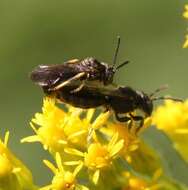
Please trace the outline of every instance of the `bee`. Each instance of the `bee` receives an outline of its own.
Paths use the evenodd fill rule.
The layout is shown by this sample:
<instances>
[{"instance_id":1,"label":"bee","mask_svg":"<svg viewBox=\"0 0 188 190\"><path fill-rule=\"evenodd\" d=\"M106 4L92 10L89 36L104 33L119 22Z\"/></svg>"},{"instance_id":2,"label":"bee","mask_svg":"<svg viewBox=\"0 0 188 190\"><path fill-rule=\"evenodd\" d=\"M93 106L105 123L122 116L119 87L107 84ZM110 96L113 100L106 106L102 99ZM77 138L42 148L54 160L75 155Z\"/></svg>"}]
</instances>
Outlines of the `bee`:
<instances>
[{"instance_id":1,"label":"bee","mask_svg":"<svg viewBox=\"0 0 188 190\"><path fill-rule=\"evenodd\" d=\"M101 106L105 108L105 111L110 110L114 112L117 121L122 122L135 121L140 123L137 129L137 132L143 125L144 119L152 115L153 109L153 101L161 99L170 99L174 101L182 101L181 99L164 96L158 97L153 96L158 92L166 88L166 86L161 87L157 89L152 93L148 94L142 91L139 91L127 86L119 87L112 90L106 89L100 90L102 89L91 87L85 86L78 92L74 94L70 92L77 87L75 86L65 86L64 88L56 91L49 91L45 92L49 95L52 95L59 100L64 103L70 104L75 107L84 108L82 109L95 108ZM137 110L142 112L144 116L131 114ZM124 114L124 116L120 115Z\"/></svg>"},{"instance_id":2,"label":"bee","mask_svg":"<svg viewBox=\"0 0 188 190\"><path fill-rule=\"evenodd\" d=\"M31 80L40 86L46 88L51 91L55 91L60 89L64 87L64 86L73 85L75 81L79 81L80 85L75 89L74 89L70 92L74 93L80 91L86 83L85 82L87 81L92 82L92 81L96 82L97 80L97 85L101 86L102 85L108 85L113 83L113 80L115 72L120 68L129 63L129 61L126 61L116 67L116 62L120 44L120 37L118 37L118 40L112 65L108 65L107 63L101 62L96 59L92 57L84 58L86 59L80 60L76 59L68 61L62 64L56 65L40 65L35 69L31 72L30 76Z\"/></svg>"}]
</instances>

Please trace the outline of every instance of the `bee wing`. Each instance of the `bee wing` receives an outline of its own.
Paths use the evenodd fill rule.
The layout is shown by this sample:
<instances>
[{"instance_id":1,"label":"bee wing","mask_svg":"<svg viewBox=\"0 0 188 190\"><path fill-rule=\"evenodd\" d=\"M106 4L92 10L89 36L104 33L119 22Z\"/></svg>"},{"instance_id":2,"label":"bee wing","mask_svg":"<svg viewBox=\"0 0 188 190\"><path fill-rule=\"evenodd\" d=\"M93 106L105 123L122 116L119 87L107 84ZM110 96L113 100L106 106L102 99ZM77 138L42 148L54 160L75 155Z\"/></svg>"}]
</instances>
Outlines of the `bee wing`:
<instances>
[{"instance_id":1,"label":"bee wing","mask_svg":"<svg viewBox=\"0 0 188 190\"><path fill-rule=\"evenodd\" d=\"M118 86L113 84L111 85L99 85L97 86L94 82L94 84L90 82L85 82L84 84L85 88L84 90L89 92L90 93L96 94L98 95L105 96L109 98L123 98L124 100L128 100L133 99L131 98L135 96L135 92L131 87L127 86Z\"/></svg>"},{"instance_id":2,"label":"bee wing","mask_svg":"<svg viewBox=\"0 0 188 190\"><path fill-rule=\"evenodd\" d=\"M49 66L45 65L41 65L39 66L31 72L30 77L32 81L36 83L40 86L46 86L50 87L60 82L66 81L67 80L72 77L78 73L74 67L70 67L70 66L66 64L63 64L59 65L53 65Z\"/></svg>"},{"instance_id":3,"label":"bee wing","mask_svg":"<svg viewBox=\"0 0 188 190\"><path fill-rule=\"evenodd\" d=\"M89 81L85 81L84 86L86 90L87 88L87 91L92 92L98 94L100 94L104 96L109 96L124 97L124 94L120 91L118 86L113 84L111 85L104 85L100 84L100 85L96 82Z\"/></svg>"}]
</instances>

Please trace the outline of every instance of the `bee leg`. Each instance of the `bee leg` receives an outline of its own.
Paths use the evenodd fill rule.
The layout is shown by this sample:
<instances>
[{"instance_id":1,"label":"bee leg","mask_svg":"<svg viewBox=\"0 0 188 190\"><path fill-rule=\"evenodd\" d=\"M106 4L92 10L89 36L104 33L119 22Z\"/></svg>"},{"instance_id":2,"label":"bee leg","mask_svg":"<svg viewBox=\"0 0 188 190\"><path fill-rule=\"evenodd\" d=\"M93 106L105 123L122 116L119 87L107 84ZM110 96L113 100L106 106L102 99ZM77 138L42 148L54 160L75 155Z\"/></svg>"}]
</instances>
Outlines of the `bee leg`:
<instances>
[{"instance_id":1,"label":"bee leg","mask_svg":"<svg viewBox=\"0 0 188 190\"><path fill-rule=\"evenodd\" d=\"M132 127L133 123L133 119L131 118L129 123L128 124L128 130L130 131Z\"/></svg>"},{"instance_id":2,"label":"bee leg","mask_svg":"<svg viewBox=\"0 0 188 190\"><path fill-rule=\"evenodd\" d=\"M118 85L114 83L112 83L110 84L114 87L118 87Z\"/></svg>"},{"instance_id":3,"label":"bee leg","mask_svg":"<svg viewBox=\"0 0 188 190\"><path fill-rule=\"evenodd\" d=\"M131 118L126 116L122 117L119 116L118 113L115 113L115 115L116 119L120 122L126 122L131 120Z\"/></svg>"},{"instance_id":4,"label":"bee leg","mask_svg":"<svg viewBox=\"0 0 188 190\"><path fill-rule=\"evenodd\" d=\"M136 129L136 135L138 133L143 126L144 122L144 119L143 116L141 120L140 118L140 122L137 128Z\"/></svg>"},{"instance_id":5,"label":"bee leg","mask_svg":"<svg viewBox=\"0 0 188 190\"><path fill-rule=\"evenodd\" d=\"M71 93L75 93L78 92L84 87L85 83L83 82L82 84L75 89L71 91Z\"/></svg>"},{"instance_id":6,"label":"bee leg","mask_svg":"<svg viewBox=\"0 0 188 190\"><path fill-rule=\"evenodd\" d=\"M109 106L108 105L104 105L103 107L104 109L103 113L105 113L111 110Z\"/></svg>"},{"instance_id":7,"label":"bee leg","mask_svg":"<svg viewBox=\"0 0 188 190\"><path fill-rule=\"evenodd\" d=\"M110 110L107 108L105 108L103 112L104 113L108 112Z\"/></svg>"},{"instance_id":8,"label":"bee leg","mask_svg":"<svg viewBox=\"0 0 188 190\"><path fill-rule=\"evenodd\" d=\"M53 91L61 89L61 88L70 84L72 83L70 82L72 82L79 79L85 75L85 72L82 72L69 79L65 81L50 89L50 90L54 90Z\"/></svg>"},{"instance_id":9,"label":"bee leg","mask_svg":"<svg viewBox=\"0 0 188 190\"><path fill-rule=\"evenodd\" d=\"M131 118L135 121L140 121L140 122L136 130L136 133L138 133L138 132L142 127L144 123L144 117L140 116L135 116L131 114L129 114Z\"/></svg>"}]
</instances>

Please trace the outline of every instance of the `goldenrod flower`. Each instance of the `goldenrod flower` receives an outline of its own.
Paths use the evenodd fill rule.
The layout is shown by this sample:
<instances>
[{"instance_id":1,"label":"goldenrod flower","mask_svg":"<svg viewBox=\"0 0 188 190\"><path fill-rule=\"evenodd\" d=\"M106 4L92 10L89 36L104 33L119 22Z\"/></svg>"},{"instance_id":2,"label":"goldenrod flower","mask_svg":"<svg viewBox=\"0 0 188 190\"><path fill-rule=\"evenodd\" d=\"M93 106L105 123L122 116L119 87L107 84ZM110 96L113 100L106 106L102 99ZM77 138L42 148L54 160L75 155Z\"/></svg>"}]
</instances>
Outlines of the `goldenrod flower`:
<instances>
[{"instance_id":1,"label":"goldenrod flower","mask_svg":"<svg viewBox=\"0 0 188 190\"><path fill-rule=\"evenodd\" d=\"M188 5L185 5L185 13L184 11L183 15L187 20L188 18Z\"/></svg>"},{"instance_id":2,"label":"goldenrod flower","mask_svg":"<svg viewBox=\"0 0 188 190\"><path fill-rule=\"evenodd\" d=\"M49 149L50 152L58 152L56 151L62 152L65 146L70 145L70 144L85 145L86 143L86 134L88 131L86 123L90 122L89 120L91 119L90 114L91 116L93 112L92 110L88 112L88 116L85 120L81 120L79 116L82 112L82 110L74 108L70 108L68 113L64 112L62 109L58 108L55 104L55 100L50 98L45 98L43 104L43 106L42 113L37 113L30 124L34 131L35 131L36 135L30 136L23 139L22 138L22 142L41 142L44 146L45 149ZM39 126L38 130L34 125L35 125Z\"/></svg>"},{"instance_id":3,"label":"goldenrod flower","mask_svg":"<svg viewBox=\"0 0 188 190\"><path fill-rule=\"evenodd\" d=\"M32 190L36 189L36 188L33 184L32 176L29 170L24 166L22 162L17 159L10 151L7 147L7 145L9 137L9 132L7 132L5 136L4 142L0 140L0 189L5 190L21 190L25 189Z\"/></svg>"},{"instance_id":4,"label":"goldenrod flower","mask_svg":"<svg viewBox=\"0 0 188 190\"><path fill-rule=\"evenodd\" d=\"M130 130L129 127L126 123L113 123L109 122L107 123L108 127L106 128L101 128L101 131L105 134L111 137L113 136L113 134L117 133L119 138L124 140L124 145L120 152L123 157L129 162L131 162L131 160L130 153L136 150L139 146L139 140L135 133L136 125L135 127L133 122L133 125ZM133 133L132 131L133 128Z\"/></svg>"},{"instance_id":5,"label":"goldenrod flower","mask_svg":"<svg viewBox=\"0 0 188 190\"><path fill-rule=\"evenodd\" d=\"M140 178L136 176L131 175L129 172L125 172L124 174L127 179L128 177L128 186L122 189L123 190L160 190L158 189L162 190L164 188L160 188L163 186L158 181L161 175L162 175L162 171L163 170L159 169L158 170L157 169L150 180L149 179L147 180L143 178Z\"/></svg>"},{"instance_id":6,"label":"goldenrod flower","mask_svg":"<svg viewBox=\"0 0 188 190\"><path fill-rule=\"evenodd\" d=\"M152 176L155 170L161 167L161 163L158 160L157 153L145 147L143 141L139 137L137 131L137 122L127 123L122 123L108 120L111 113L110 112L100 113L97 117L94 116L95 110L93 109L86 110L75 108L70 106L66 106L66 111L57 107L55 99L49 98L45 98L42 110L42 113L37 113L31 122L31 126L36 134L32 136L22 139L22 142L40 142L55 158L57 167L50 162L44 159L44 163L51 169L54 174L51 184L45 186L39 189L42 190L88 190L88 188L93 189L106 189L111 190L115 189L134 190L150 190L158 189L159 185L158 181L153 180ZM151 118L145 120L144 127L141 129L144 129L151 124ZM126 177L122 176L123 171L129 172L130 176ZM12 170L12 168L7 168L6 171ZM140 176L146 176L148 179L143 178ZM143 131L140 129L139 133ZM6 162L5 158L3 161ZM178 118L178 123L180 122Z\"/></svg>"},{"instance_id":7,"label":"goldenrod flower","mask_svg":"<svg viewBox=\"0 0 188 190\"><path fill-rule=\"evenodd\" d=\"M105 122L108 117L109 113L105 113L103 117L99 116L92 124L91 122L92 116L93 118L94 109L91 109L86 112L86 117L83 119L79 116L85 112L81 109L68 106L68 113L59 108L55 104L55 99L49 98L44 98L43 104L42 113L37 113L30 124L36 134L37 135L30 136L25 138L20 142L41 142L45 149L49 149L50 152L63 152L64 148L68 146L69 147L74 145L78 146L83 147L87 145L88 135L90 133L91 129L95 129ZM39 126L39 128L36 128L35 125Z\"/></svg>"},{"instance_id":8,"label":"goldenrod flower","mask_svg":"<svg viewBox=\"0 0 188 190\"><path fill-rule=\"evenodd\" d=\"M187 99L184 103L171 101L165 101L165 105L158 107L158 108L153 115L153 124L155 124L157 128L165 132L172 140L176 149L180 152L183 157L188 161L188 148L187 150L188 142L188 101Z\"/></svg>"},{"instance_id":9,"label":"goldenrod flower","mask_svg":"<svg viewBox=\"0 0 188 190\"><path fill-rule=\"evenodd\" d=\"M188 35L186 35L186 39L183 45L183 48L188 48Z\"/></svg>"},{"instance_id":10,"label":"goldenrod flower","mask_svg":"<svg viewBox=\"0 0 188 190\"><path fill-rule=\"evenodd\" d=\"M185 13L184 11L183 15L187 20L188 18L188 5L185 5ZM183 45L183 48L188 48L188 35L186 35L186 39Z\"/></svg>"},{"instance_id":11,"label":"goldenrod flower","mask_svg":"<svg viewBox=\"0 0 188 190\"><path fill-rule=\"evenodd\" d=\"M78 166L75 168L73 172L65 170L63 165L62 162L61 157L59 153L56 153L55 159L56 159L57 168L50 162L46 160L44 160L44 162L51 170L54 174L54 176L51 184L44 187L40 188L40 190L73 190L77 188L81 190L88 190L88 188L83 185L79 184L78 183L76 177L79 172L82 168L83 165L82 162L79 162Z\"/></svg>"},{"instance_id":12,"label":"goldenrod flower","mask_svg":"<svg viewBox=\"0 0 188 190\"><path fill-rule=\"evenodd\" d=\"M112 160L116 157L123 147L124 145L124 139L118 140L118 133L115 134L114 134L110 141L107 145L102 145L101 143L97 142L91 143L88 148L87 152L82 152L78 150L69 148L65 149L65 150L67 153L83 157L84 161L83 162L86 167L90 170L94 172L92 177L92 181L96 184L98 183L98 180L100 175L100 171L106 169L110 167L112 163Z\"/></svg>"}]
</instances>

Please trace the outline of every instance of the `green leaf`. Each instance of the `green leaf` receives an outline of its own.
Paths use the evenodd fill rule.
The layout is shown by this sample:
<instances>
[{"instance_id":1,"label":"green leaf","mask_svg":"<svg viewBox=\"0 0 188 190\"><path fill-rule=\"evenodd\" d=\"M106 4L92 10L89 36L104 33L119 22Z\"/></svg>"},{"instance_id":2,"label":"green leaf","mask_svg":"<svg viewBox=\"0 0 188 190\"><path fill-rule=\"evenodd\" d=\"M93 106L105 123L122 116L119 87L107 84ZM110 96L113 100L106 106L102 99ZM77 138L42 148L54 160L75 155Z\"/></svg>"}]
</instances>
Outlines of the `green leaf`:
<instances>
[{"instance_id":1,"label":"green leaf","mask_svg":"<svg viewBox=\"0 0 188 190\"><path fill-rule=\"evenodd\" d=\"M155 127L151 127L147 129L141 136L145 142L153 148L159 155L163 166L164 172L164 174L168 176L174 180L180 183L182 183L188 186L188 165L178 152L174 149L173 144L173 143L162 131L158 130Z\"/></svg>"}]
</instances>

